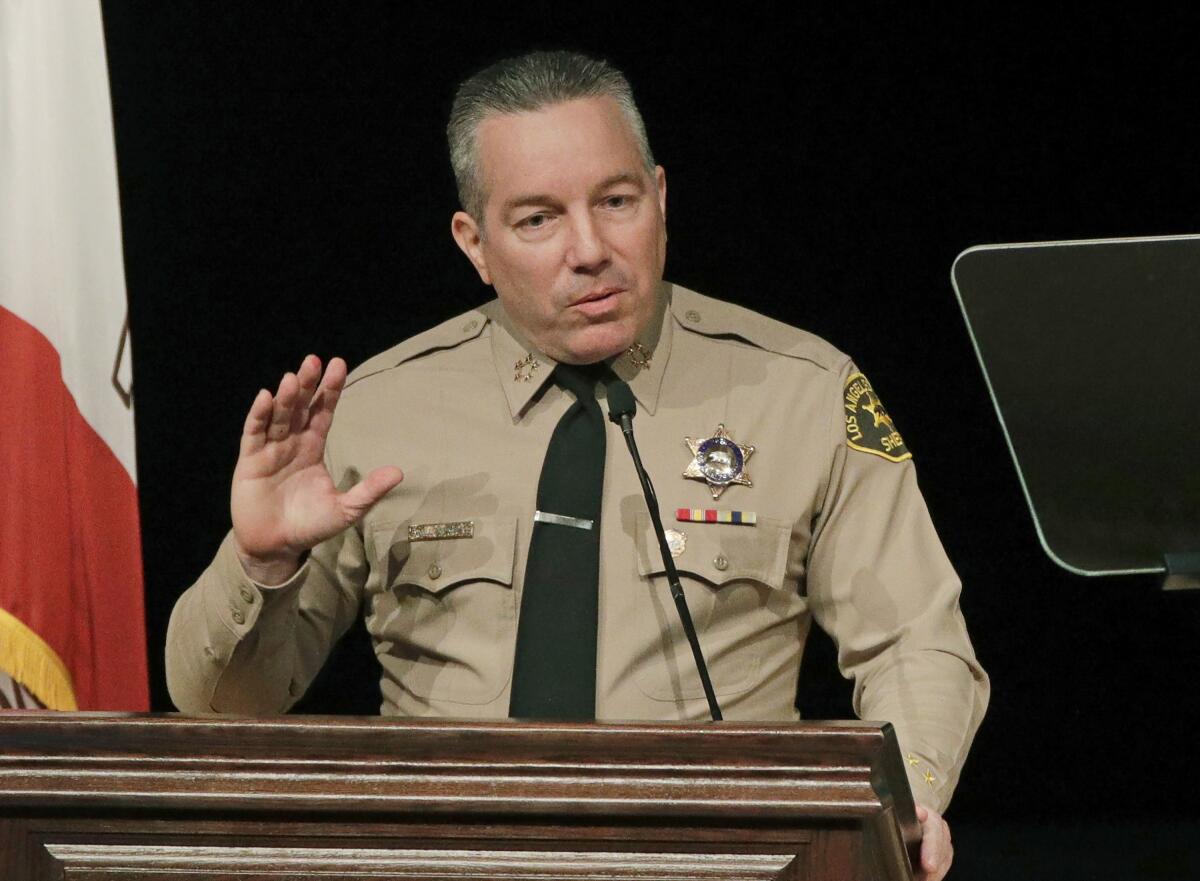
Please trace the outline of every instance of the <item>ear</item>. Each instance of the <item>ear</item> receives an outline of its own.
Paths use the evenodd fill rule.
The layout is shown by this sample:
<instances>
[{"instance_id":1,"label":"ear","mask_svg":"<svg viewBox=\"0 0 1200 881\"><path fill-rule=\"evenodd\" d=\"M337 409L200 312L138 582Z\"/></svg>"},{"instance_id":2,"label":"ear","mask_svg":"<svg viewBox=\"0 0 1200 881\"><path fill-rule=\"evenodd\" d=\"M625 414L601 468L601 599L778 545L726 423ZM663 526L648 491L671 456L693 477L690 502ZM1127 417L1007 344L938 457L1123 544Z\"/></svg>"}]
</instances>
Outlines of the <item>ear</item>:
<instances>
[{"instance_id":1,"label":"ear","mask_svg":"<svg viewBox=\"0 0 1200 881\"><path fill-rule=\"evenodd\" d=\"M458 211L452 216L451 230L454 240L473 265L484 284L492 284L491 278L481 244L481 231L475 219L469 214L463 211Z\"/></svg>"},{"instance_id":2,"label":"ear","mask_svg":"<svg viewBox=\"0 0 1200 881\"><path fill-rule=\"evenodd\" d=\"M655 176L656 186L660 210L664 220L666 219L666 198L667 194L666 183L665 170L661 165L655 167Z\"/></svg>"}]
</instances>

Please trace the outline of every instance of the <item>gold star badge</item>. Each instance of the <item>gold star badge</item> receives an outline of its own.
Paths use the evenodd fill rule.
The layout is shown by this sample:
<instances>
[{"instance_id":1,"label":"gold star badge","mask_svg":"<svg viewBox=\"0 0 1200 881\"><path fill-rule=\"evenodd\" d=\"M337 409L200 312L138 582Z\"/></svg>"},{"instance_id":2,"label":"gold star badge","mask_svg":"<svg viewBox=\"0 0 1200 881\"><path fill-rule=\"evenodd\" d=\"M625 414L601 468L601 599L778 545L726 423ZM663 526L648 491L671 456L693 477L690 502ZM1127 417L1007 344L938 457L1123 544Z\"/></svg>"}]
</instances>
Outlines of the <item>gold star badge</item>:
<instances>
[{"instance_id":1,"label":"gold star badge","mask_svg":"<svg viewBox=\"0 0 1200 881\"><path fill-rule=\"evenodd\" d=\"M923 777L924 781L931 787L933 787L936 778L934 776L930 771L926 771Z\"/></svg>"},{"instance_id":2,"label":"gold star badge","mask_svg":"<svg viewBox=\"0 0 1200 881\"><path fill-rule=\"evenodd\" d=\"M919 764L919 760L914 756L911 753L906 756L908 762L911 766L915 766Z\"/></svg>"},{"instance_id":3,"label":"gold star badge","mask_svg":"<svg viewBox=\"0 0 1200 881\"><path fill-rule=\"evenodd\" d=\"M682 476L706 482L714 500L718 499L724 490L732 484L753 486L746 469L746 463L755 450L755 446L739 444L730 437L723 424L719 424L713 436L705 439L694 439L688 436L684 439L692 454L692 459Z\"/></svg>"}]
</instances>

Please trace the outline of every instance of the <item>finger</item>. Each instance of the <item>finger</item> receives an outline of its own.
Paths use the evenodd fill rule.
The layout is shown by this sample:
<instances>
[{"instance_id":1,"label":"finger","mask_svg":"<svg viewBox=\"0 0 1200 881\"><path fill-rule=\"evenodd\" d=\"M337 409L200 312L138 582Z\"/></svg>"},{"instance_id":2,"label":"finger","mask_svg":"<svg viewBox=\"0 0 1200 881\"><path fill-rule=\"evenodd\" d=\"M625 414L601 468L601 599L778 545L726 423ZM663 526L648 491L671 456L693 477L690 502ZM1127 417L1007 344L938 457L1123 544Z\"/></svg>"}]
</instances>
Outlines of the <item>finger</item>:
<instances>
[{"instance_id":1,"label":"finger","mask_svg":"<svg viewBox=\"0 0 1200 881\"><path fill-rule=\"evenodd\" d=\"M398 467L386 466L373 470L361 481L339 497L347 520L347 525L357 521L387 493L402 481L403 473Z\"/></svg>"},{"instance_id":2,"label":"finger","mask_svg":"<svg viewBox=\"0 0 1200 881\"><path fill-rule=\"evenodd\" d=\"M942 878L949 869L952 853L948 826L940 816L934 812L926 812L926 819L922 823L921 868L932 881Z\"/></svg>"},{"instance_id":3,"label":"finger","mask_svg":"<svg viewBox=\"0 0 1200 881\"><path fill-rule=\"evenodd\" d=\"M297 371L298 393L289 428L291 432L301 431L308 420L310 404L317 389L321 374L321 361L314 355L307 355Z\"/></svg>"},{"instance_id":4,"label":"finger","mask_svg":"<svg viewBox=\"0 0 1200 881\"><path fill-rule=\"evenodd\" d=\"M281 380L275 398L274 406L267 432L267 439L274 441L282 440L289 434L292 415L299 392L299 387L295 374L288 371Z\"/></svg>"},{"instance_id":5,"label":"finger","mask_svg":"<svg viewBox=\"0 0 1200 881\"><path fill-rule=\"evenodd\" d=\"M345 361L339 357L334 357L329 361L319 387L312 400L309 410L309 426L323 435L327 435L336 406L346 381L347 369Z\"/></svg>"},{"instance_id":6,"label":"finger","mask_svg":"<svg viewBox=\"0 0 1200 881\"><path fill-rule=\"evenodd\" d=\"M925 876L929 881L942 881L947 875L952 865L953 857L953 848L948 841L947 841L936 866L928 870Z\"/></svg>"},{"instance_id":7,"label":"finger","mask_svg":"<svg viewBox=\"0 0 1200 881\"><path fill-rule=\"evenodd\" d=\"M273 406L273 397L267 389L261 389L256 396L247 415L244 425L240 448L242 454L249 454L265 446L266 431L270 422Z\"/></svg>"},{"instance_id":8,"label":"finger","mask_svg":"<svg viewBox=\"0 0 1200 881\"><path fill-rule=\"evenodd\" d=\"M941 864L942 858L942 852L940 843L933 840L933 836L927 834L922 843L921 852L921 869L925 872L931 875L935 875Z\"/></svg>"}]
</instances>

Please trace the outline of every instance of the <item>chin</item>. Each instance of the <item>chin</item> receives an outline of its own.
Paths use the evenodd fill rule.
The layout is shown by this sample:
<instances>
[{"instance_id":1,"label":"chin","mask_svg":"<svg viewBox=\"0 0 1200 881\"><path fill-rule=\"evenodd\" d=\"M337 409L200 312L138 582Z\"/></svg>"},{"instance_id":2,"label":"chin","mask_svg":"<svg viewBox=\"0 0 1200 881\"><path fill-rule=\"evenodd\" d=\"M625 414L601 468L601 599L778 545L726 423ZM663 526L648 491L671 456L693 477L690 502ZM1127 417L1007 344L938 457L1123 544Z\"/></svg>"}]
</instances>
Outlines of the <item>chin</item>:
<instances>
[{"instance_id":1,"label":"chin","mask_svg":"<svg viewBox=\"0 0 1200 881\"><path fill-rule=\"evenodd\" d=\"M625 351L634 343L634 334L623 328L589 328L567 342L562 357L555 359L574 364L586 364L595 363L617 355Z\"/></svg>"}]
</instances>

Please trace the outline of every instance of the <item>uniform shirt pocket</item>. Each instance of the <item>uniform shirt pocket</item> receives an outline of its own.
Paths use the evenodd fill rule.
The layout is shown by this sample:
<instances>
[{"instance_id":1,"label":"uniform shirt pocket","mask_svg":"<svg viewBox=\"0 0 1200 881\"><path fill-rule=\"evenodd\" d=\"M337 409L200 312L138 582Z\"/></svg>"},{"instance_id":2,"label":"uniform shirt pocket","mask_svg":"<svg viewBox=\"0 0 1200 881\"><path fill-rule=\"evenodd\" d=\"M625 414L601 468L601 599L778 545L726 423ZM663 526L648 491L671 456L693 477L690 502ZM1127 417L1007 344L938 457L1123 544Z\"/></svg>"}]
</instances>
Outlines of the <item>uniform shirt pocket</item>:
<instances>
[{"instance_id":1,"label":"uniform shirt pocket","mask_svg":"<svg viewBox=\"0 0 1200 881\"><path fill-rule=\"evenodd\" d=\"M512 586L517 525L515 518L473 518L471 537L409 541L409 522L377 525L372 531L370 543L381 573L378 589L371 595L367 624L375 639L375 650L387 678L419 698L471 704L485 704L495 700L507 685L512 671L516 613Z\"/></svg>"},{"instance_id":2,"label":"uniform shirt pocket","mask_svg":"<svg viewBox=\"0 0 1200 881\"><path fill-rule=\"evenodd\" d=\"M797 638L787 624L795 619L795 592L785 590L785 575L791 530L788 522L760 517L754 526L714 523L679 523L668 526L684 535L684 549L674 559L716 694L733 694L752 688L759 680L759 671L770 652L788 649L775 641ZM648 513L636 514L637 567L651 612L641 617L647 627L659 626L663 631L643 634L653 648L638 662L634 678L642 692L657 701L703 698L703 689L671 597L657 541Z\"/></svg>"}]
</instances>

